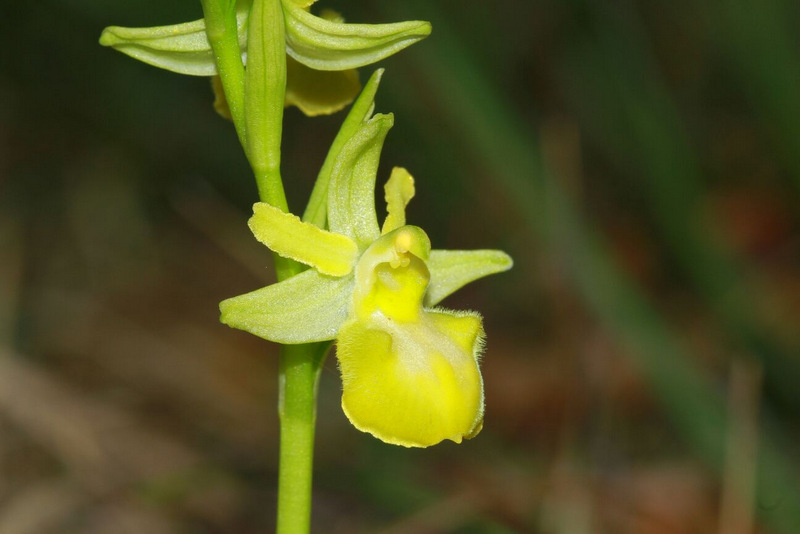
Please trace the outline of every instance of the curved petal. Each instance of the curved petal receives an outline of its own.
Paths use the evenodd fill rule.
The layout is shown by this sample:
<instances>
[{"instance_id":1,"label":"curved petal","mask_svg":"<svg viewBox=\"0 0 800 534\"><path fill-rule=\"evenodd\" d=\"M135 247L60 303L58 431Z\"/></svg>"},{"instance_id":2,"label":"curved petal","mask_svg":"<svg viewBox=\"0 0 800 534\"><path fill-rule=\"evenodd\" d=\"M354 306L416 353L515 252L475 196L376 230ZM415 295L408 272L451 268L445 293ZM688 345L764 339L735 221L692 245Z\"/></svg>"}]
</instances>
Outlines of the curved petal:
<instances>
[{"instance_id":1,"label":"curved petal","mask_svg":"<svg viewBox=\"0 0 800 534\"><path fill-rule=\"evenodd\" d=\"M430 22L412 21L390 24L349 24L328 20L313 15L291 0L283 0L286 25L287 53L301 63L316 70L344 70L363 66L377 62L417 42L430 34L431 30Z\"/></svg>"},{"instance_id":2,"label":"curved petal","mask_svg":"<svg viewBox=\"0 0 800 534\"><path fill-rule=\"evenodd\" d=\"M381 232L384 235L406 224L405 209L408 204L415 194L414 179L405 168L395 167L389 179L385 185L385 200L387 204L387 216L383 226Z\"/></svg>"},{"instance_id":3,"label":"curved petal","mask_svg":"<svg viewBox=\"0 0 800 534\"><path fill-rule=\"evenodd\" d=\"M478 250L466 251L432 250L427 263L431 276L425 300L425 306L434 306L446 297L470 282L489 275L509 270L513 265L513 260L504 252L497 250Z\"/></svg>"},{"instance_id":4,"label":"curved petal","mask_svg":"<svg viewBox=\"0 0 800 534\"><path fill-rule=\"evenodd\" d=\"M369 322L350 320L343 325L337 340L337 354L343 382L342 408L353 425L388 443L412 447L428 447L448 438L457 443L480 432L483 418L483 387L478 362L482 347L483 333L480 316L472 313L459 313L441 310L428 310L416 322L404 323L383 320L381 315Z\"/></svg>"},{"instance_id":5,"label":"curved petal","mask_svg":"<svg viewBox=\"0 0 800 534\"><path fill-rule=\"evenodd\" d=\"M285 344L306 343L333 339L346 318L353 285L352 277L336 278L322 275L312 268L282 282L220 302L221 322L234 328L241 329L268 340Z\"/></svg>"},{"instance_id":6,"label":"curved petal","mask_svg":"<svg viewBox=\"0 0 800 534\"><path fill-rule=\"evenodd\" d=\"M334 276L344 276L352 271L358 258L358 249L356 243L345 236L326 231L310 223L303 222L296 216L265 203L256 203L253 207L254 214L247 224L257 239L278 254L313 267L323 274Z\"/></svg>"},{"instance_id":7,"label":"curved petal","mask_svg":"<svg viewBox=\"0 0 800 534\"><path fill-rule=\"evenodd\" d=\"M375 180L381 152L386 135L393 124L393 116L378 114L361 126L344 146L337 158L331 176L328 200L328 223L331 231L353 238L363 250L380 236L375 206L374 192Z\"/></svg>"},{"instance_id":8,"label":"curved petal","mask_svg":"<svg viewBox=\"0 0 800 534\"><path fill-rule=\"evenodd\" d=\"M285 101L285 106L296 105L306 116L328 115L340 110L350 103L358 94L361 88L357 72L353 69L338 71L321 71L312 69L287 56L287 83Z\"/></svg>"}]
</instances>

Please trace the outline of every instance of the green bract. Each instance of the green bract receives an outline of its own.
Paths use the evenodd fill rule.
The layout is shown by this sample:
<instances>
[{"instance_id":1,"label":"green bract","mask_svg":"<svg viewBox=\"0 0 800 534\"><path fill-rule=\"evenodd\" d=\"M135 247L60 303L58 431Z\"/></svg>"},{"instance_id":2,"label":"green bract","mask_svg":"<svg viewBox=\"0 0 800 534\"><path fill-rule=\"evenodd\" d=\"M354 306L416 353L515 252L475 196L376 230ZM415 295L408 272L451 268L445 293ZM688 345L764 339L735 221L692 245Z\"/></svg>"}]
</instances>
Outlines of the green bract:
<instances>
[{"instance_id":1,"label":"green bract","mask_svg":"<svg viewBox=\"0 0 800 534\"><path fill-rule=\"evenodd\" d=\"M429 22L413 21L390 24L346 24L335 12L327 11L318 17L308 11L311 1L279 0L284 19L288 77L286 91L286 105L296 105L308 115L331 113L342 108L354 98L360 88L353 69L380 61L429 35L431 28ZM197 76L213 76L218 74L217 59L208 35L206 18L182 24L144 28L107 27L101 35L100 42L145 63L178 73ZM230 6L235 22L241 60L246 62L248 21L252 0L244 0Z\"/></svg>"},{"instance_id":2,"label":"green bract","mask_svg":"<svg viewBox=\"0 0 800 534\"><path fill-rule=\"evenodd\" d=\"M464 251L433 250L424 230L406 224L405 207L414 195L414 180L405 169L395 168L385 188L388 215L382 226L378 223L374 199L375 180L384 139L393 123L393 115L371 114L380 73L375 73L351 111L326 160L316 191L319 198L325 188L326 216L319 217L320 209L308 209L306 222L265 203L256 203L249 225L257 239L282 256L307 265L309 269L283 281L221 303L221 322L278 343L297 344L337 339L337 355L343 383L342 407L354 426L387 442L407 446L429 446L448 438L458 442L479 432L483 417L483 390L478 360L484 343L481 317L473 312L457 312L434 307L445 297L477 278L509 269L513 263L507 254L494 250Z\"/></svg>"}]
</instances>

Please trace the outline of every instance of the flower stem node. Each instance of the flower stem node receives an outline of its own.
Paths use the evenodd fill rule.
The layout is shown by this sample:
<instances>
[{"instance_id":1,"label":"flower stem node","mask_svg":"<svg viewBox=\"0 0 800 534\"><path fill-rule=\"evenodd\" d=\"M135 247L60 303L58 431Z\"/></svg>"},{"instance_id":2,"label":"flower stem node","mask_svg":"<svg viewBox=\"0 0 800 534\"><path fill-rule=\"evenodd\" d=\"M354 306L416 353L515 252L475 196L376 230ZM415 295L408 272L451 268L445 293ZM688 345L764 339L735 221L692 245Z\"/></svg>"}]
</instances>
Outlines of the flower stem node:
<instances>
[{"instance_id":1,"label":"flower stem node","mask_svg":"<svg viewBox=\"0 0 800 534\"><path fill-rule=\"evenodd\" d=\"M447 439L457 442L475 435L481 430L484 408L483 386L479 366L484 337L481 316L474 312L453 311L435 307L443 299L470 281L511 268L512 259L498 250L454 251L432 249L428 236L421 228L406 224L405 208L414 195L414 180L405 169L395 167L385 188L388 216L379 227L374 202L375 180L383 142L394 121L391 115L372 115L374 91L379 76L373 76L351 111L319 178L327 189L324 209L311 211L325 214L324 222L315 214L305 221L265 203L256 204L249 225L256 238L278 254L306 265L310 268L282 282L221 302L221 322L278 343L295 344L335 339L343 387L342 408L355 427L386 442L411 447L426 447Z\"/></svg>"}]
</instances>

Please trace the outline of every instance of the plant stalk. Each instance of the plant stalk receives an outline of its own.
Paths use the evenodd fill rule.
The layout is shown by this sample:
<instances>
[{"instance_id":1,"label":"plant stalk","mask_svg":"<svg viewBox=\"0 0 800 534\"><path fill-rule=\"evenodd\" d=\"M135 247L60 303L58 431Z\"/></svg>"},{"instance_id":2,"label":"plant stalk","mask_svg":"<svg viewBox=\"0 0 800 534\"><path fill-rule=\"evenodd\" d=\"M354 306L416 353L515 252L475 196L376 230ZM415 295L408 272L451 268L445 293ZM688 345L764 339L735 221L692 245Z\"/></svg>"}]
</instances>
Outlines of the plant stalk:
<instances>
[{"instance_id":1,"label":"plant stalk","mask_svg":"<svg viewBox=\"0 0 800 534\"><path fill-rule=\"evenodd\" d=\"M235 2L223 2L219 0L202 0L207 36L215 56L215 61L236 132L243 147L247 151L244 108L244 83L245 71L240 50L236 14Z\"/></svg>"},{"instance_id":2,"label":"plant stalk","mask_svg":"<svg viewBox=\"0 0 800 534\"><path fill-rule=\"evenodd\" d=\"M316 394L322 359L330 346L330 342L300 345L283 345L280 356L280 391L279 395L280 441L278 489L277 534L307 534L310 530L312 491L313 452L316 412Z\"/></svg>"},{"instance_id":3,"label":"plant stalk","mask_svg":"<svg viewBox=\"0 0 800 534\"><path fill-rule=\"evenodd\" d=\"M217 65L236 129L254 173L260 200L288 212L288 207L280 172L280 154L286 79L286 53L284 20L280 0L254 0L249 14L248 25L248 69L244 68L239 49L234 0L203 0L208 36L215 53ZM279 364L279 400L280 442L276 533L281 534L306 534L310 531L314 440L317 384L322 361L331 343L313 343L281 346ZM302 265L275 254L274 259L278 282L302 272Z\"/></svg>"}]
</instances>

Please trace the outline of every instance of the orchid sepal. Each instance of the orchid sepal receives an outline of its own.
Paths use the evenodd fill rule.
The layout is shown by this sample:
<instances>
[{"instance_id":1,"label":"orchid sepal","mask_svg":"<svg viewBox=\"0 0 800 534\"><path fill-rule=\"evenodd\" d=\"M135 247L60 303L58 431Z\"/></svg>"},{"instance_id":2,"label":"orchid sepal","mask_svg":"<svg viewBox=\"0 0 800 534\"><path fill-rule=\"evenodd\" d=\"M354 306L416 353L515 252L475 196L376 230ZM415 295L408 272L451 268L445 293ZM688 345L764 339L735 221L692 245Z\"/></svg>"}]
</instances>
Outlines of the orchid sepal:
<instances>
[{"instance_id":1,"label":"orchid sepal","mask_svg":"<svg viewBox=\"0 0 800 534\"><path fill-rule=\"evenodd\" d=\"M425 306L435 306L445 298L467 284L489 275L504 272L513 267L513 260L508 254L499 250L433 250L427 264L431 272L431 280L425 299Z\"/></svg>"},{"instance_id":2,"label":"orchid sepal","mask_svg":"<svg viewBox=\"0 0 800 534\"><path fill-rule=\"evenodd\" d=\"M220 304L220 321L231 327L246 331L264 339L283 344L297 344L333 340L347 317L349 306L349 297L352 293L354 283L352 277L336 277L324 275L312 268L288 279L242 295L224 300Z\"/></svg>"},{"instance_id":3,"label":"orchid sepal","mask_svg":"<svg viewBox=\"0 0 800 534\"><path fill-rule=\"evenodd\" d=\"M104 28L99 41L101 45L110 47L144 63L180 74L199 76L212 76L217 74L213 52L206 33L206 24L204 18L195 21L178 24L143 28L134 28L115 26ZM249 6L242 6L237 9L237 23L239 42L243 55L246 48L246 30Z\"/></svg>"},{"instance_id":4,"label":"orchid sepal","mask_svg":"<svg viewBox=\"0 0 800 534\"><path fill-rule=\"evenodd\" d=\"M286 25L287 53L299 62L315 70L342 70L356 68L375 63L390 56L430 35L431 31L431 23L424 21L412 21L384 24L351 24L317 17L291 0L283 0Z\"/></svg>"},{"instance_id":5,"label":"orchid sepal","mask_svg":"<svg viewBox=\"0 0 800 534\"><path fill-rule=\"evenodd\" d=\"M334 113L353 101L361 89L356 68L377 62L417 42L430 34L430 23L415 21L386 24L346 24L338 13L324 9L320 16L312 15L307 8L315 2L308 0L281 0L280 6L286 21L287 78L286 83L285 106L297 106L305 115L312 116ZM108 46L147 64L181 74L197 76L215 76L219 74L215 60L215 54L209 41L205 18L190 22L145 28L134 28L111 26L104 29L100 38L100 45ZM235 4L237 38L242 61L246 65L247 53L247 30L251 1L241 0ZM220 92L216 92L218 108L225 117L225 105Z\"/></svg>"}]
</instances>

